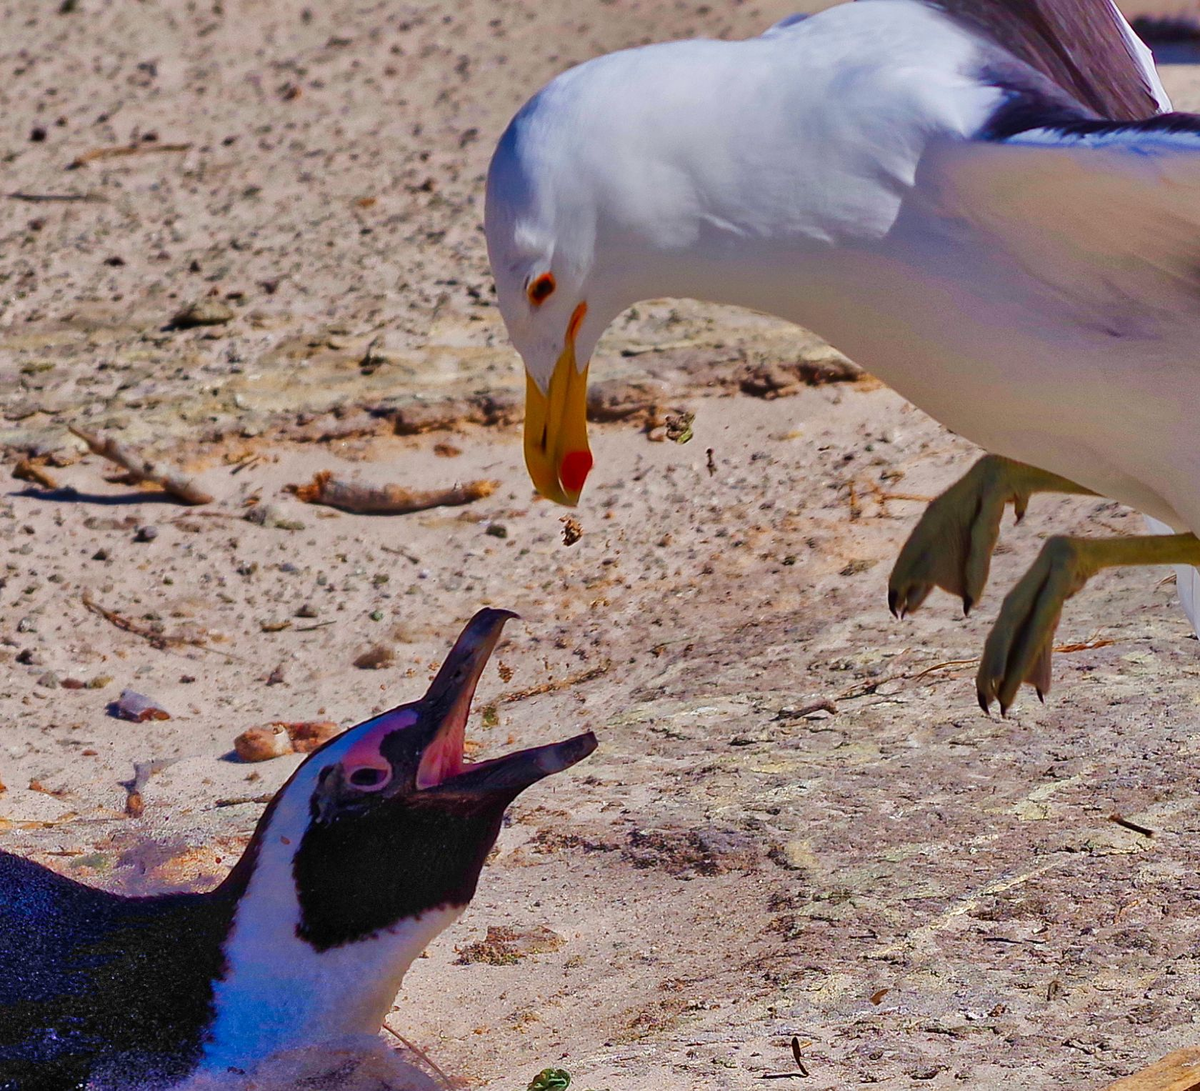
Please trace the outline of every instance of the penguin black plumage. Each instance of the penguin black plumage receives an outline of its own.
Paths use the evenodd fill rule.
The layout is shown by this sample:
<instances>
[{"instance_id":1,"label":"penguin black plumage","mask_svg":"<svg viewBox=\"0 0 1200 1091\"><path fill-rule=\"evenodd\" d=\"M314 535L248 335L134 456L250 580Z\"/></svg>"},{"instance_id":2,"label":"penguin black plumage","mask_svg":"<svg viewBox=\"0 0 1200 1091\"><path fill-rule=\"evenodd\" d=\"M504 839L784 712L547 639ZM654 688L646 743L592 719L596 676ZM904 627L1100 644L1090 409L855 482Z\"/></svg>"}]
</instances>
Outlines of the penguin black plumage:
<instances>
[{"instance_id":1,"label":"penguin black plumage","mask_svg":"<svg viewBox=\"0 0 1200 1091\"><path fill-rule=\"evenodd\" d=\"M0 851L0 1091L67 1091L75 1088L168 1087L194 1074L249 1070L272 1053L350 1034L377 1033L409 965L436 935L456 919L470 900L509 803L526 787L585 758L597 745L592 733L469 765L462 760L465 725L477 681L511 613L485 608L468 623L424 697L351 728L310 755L269 803L244 854L221 885L209 892L126 898L75 882L28 860Z\"/></svg>"}]
</instances>

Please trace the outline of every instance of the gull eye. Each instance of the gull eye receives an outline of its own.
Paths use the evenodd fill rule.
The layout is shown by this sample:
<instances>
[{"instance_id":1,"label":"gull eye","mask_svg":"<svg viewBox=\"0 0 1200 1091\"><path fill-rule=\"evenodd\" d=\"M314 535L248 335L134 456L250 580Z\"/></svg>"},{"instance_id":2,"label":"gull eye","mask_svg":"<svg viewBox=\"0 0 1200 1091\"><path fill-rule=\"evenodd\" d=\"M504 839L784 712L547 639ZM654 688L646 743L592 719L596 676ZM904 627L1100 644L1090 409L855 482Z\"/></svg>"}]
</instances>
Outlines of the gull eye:
<instances>
[{"instance_id":1,"label":"gull eye","mask_svg":"<svg viewBox=\"0 0 1200 1091\"><path fill-rule=\"evenodd\" d=\"M536 277L529 285L527 289L527 295L531 304L537 306L543 303L555 291L556 282L552 273L546 272Z\"/></svg>"}]
</instances>

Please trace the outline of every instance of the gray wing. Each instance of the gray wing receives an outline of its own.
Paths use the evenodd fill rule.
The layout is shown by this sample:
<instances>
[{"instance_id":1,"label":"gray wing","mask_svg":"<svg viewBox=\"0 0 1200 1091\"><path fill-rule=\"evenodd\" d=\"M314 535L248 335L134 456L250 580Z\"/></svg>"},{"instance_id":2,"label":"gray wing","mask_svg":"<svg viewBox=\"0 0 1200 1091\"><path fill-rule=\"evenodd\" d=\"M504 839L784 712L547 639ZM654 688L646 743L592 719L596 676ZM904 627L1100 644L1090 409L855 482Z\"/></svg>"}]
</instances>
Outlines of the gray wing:
<instances>
[{"instance_id":1,"label":"gray wing","mask_svg":"<svg viewBox=\"0 0 1200 1091\"><path fill-rule=\"evenodd\" d=\"M1112 0L925 0L982 38L988 40L1042 74L1098 117L1118 121L1139 121L1171 107L1156 72L1151 52L1137 37Z\"/></svg>"}]
</instances>

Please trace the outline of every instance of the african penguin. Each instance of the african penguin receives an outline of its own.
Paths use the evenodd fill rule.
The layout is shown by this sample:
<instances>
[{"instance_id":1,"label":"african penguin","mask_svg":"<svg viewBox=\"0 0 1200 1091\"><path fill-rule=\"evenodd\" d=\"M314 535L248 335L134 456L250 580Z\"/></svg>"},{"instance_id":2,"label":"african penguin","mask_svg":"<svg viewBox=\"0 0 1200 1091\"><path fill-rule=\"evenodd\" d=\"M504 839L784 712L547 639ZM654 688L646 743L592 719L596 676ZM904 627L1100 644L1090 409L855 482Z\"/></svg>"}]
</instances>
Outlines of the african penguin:
<instances>
[{"instance_id":1,"label":"african penguin","mask_svg":"<svg viewBox=\"0 0 1200 1091\"><path fill-rule=\"evenodd\" d=\"M424 697L351 728L310 755L269 803L244 854L224 881L211 892L127 898L77 883L26 859L0 852L0 1091L57 1091L127 1087L167 1088L194 1074L247 1071L275 1052L347 1035L378 1032L410 963L469 903L507 806L524 788L585 758L597 745L591 732L479 763L463 762L464 728L477 682L511 612L485 608L468 623Z\"/></svg>"}]
</instances>

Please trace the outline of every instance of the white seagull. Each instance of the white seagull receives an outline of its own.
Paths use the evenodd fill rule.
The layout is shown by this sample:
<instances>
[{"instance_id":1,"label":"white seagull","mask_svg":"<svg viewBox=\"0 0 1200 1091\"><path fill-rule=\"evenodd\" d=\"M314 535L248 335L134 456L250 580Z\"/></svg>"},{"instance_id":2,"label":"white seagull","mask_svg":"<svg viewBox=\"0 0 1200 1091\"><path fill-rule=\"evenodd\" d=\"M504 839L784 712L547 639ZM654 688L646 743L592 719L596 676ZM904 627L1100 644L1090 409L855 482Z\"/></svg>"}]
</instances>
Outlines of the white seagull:
<instances>
[{"instance_id":1,"label":"white seagull","mask_svg":"<svg viewBox=\"0 0 1200 1091\"><path fill-rule=\"evenodd\" d=\"M1052 640L1063 602L1100 568L1117 564L1200 564L1200 228L1200 116L1173 113L1148 51L1110 0L857 0L809 18L793 17L746 41L691 40L632 49L594 59L560 75L522 107L499 141L487 179L486 234L501 312L528 371L525 458L538 491L562 503L575 504L592 464L585 426L587 363L604 328L625 308L648 297L688 297L758 308L813 329L943 424L992 452L928 508L892 571L888 600L899 615L917 608L935 585L961 596L968 610L982 593L1004 506L1013 502L1019 518L1033 492L1095 493L1126 503L1162 524L1159 535L1098 539L1053 537L1006 600L987 642L977 680L980 702L1008 709L1023 680L1048 691Z\"/></svg>"}]
</instances>

